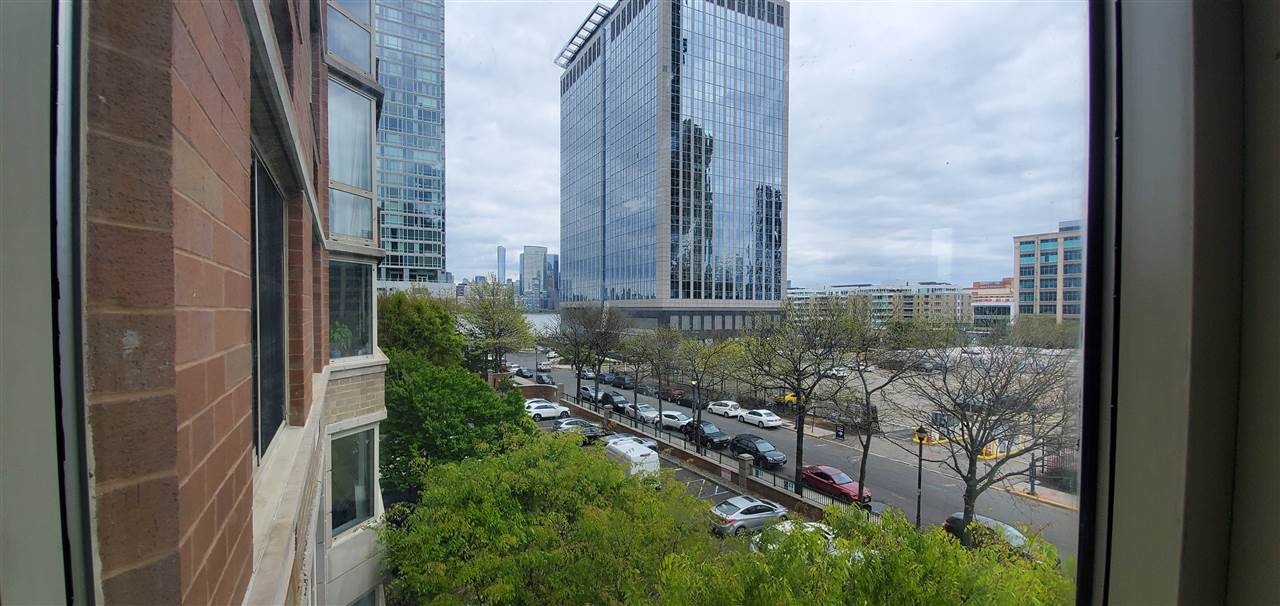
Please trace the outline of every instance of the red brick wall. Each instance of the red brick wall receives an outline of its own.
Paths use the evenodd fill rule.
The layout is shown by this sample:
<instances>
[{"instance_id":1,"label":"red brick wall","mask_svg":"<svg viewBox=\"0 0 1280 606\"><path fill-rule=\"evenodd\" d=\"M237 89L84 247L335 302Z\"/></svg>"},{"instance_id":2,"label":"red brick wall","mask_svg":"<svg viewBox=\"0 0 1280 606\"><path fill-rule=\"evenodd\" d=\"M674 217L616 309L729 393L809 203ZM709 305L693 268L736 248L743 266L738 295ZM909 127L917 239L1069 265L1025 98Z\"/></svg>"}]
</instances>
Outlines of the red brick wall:
<instances>
[{"instance_id":1,"label":"red brick wall","mask_svg":"<svg viewBox=\"0 0 1280 606\"><path fill-rule=\"evenodd\" d=\"M251 52L239 2L98 0L87 11L87 36L84 312L86 393L97 569L106 603L151 604L237 603L242 600L252 572L252 356L250 76ZM288 192L289 424L306 422L313 374L327 362L327 256L314 238L309 204L300 191ZM309 2L292 0L283 4L287 26L277 23L272 31L290 33L291 92L306 167L327 178L313 154L324 141L324 98L310 102L325 71L311 36ZM322 215L327 201L317 180Z\"/></svg>"},{"instance_id":2,"label":"red brick wall","mask_svg":"<svg viewBox=\"0 0 1280 606\"><path fill-rule=\"evenodd\" d=\"M235 3L178 1L172 22L173 174L174 233L174 296L177 341L174 362L179 388L177 417L179 497L178 509L180 563L184 603L229 603L241 600L252 568L252 334L250 140L250 51L242 19Z\"/></svg>"},{"instance_id":3,"label":"red brick wall","mask_svg":"<svg viewBox=\"0 0 1280 606\"><path fill-rule=\"evenodd\" d=\"M84 207L85 282L84 286L85 390L90 431L94 513L92 532L97 544L101 589L107 603L174 603L180 598L177 501L178 489L175 438L176 393L173 363L175 347L173 232L174 219L170 194L171 97L168 74L170 6L129 4L119 1L99 3L88 13L85 178L88 202Z\"/></svg>"}]
</instances>

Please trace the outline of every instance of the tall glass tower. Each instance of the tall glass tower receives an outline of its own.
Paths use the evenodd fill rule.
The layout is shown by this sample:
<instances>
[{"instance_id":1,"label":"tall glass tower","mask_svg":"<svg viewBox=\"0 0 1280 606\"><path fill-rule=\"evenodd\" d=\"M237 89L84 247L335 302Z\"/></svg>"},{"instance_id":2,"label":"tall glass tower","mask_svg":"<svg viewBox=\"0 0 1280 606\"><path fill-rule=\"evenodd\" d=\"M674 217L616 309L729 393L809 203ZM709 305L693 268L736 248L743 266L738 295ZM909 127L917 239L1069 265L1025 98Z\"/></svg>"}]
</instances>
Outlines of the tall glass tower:
<instances>
[{"instance_id":1,"label":"tall glass tower","mask_svg":"<svg viewBox=\"0 0 1280 606\"><path fill-rule=\"evenodd\" d=\"M387 255L379 269L379 288L404 289L416 282L443 280L445 271L444 130L444 0L376 0L378 80L385 90L385 98L377 135L377 152L381 237Z\"/></svg>"},{"instance_id":2,"label":"tall glass tower","mask_svg":"<svg viewBox=\"0 0 1280 606\"><path fill-rule=\"evenodd\" d=\"M786 287L786 249L789 3L783 0L620 0L610 8L597 4L556 59L561 68L561 302L566 305L606 301L627 311L640 326L666 325L691 332L738 331L750 324L754 313L778 309Z\"/></svg>"}]
</instances>

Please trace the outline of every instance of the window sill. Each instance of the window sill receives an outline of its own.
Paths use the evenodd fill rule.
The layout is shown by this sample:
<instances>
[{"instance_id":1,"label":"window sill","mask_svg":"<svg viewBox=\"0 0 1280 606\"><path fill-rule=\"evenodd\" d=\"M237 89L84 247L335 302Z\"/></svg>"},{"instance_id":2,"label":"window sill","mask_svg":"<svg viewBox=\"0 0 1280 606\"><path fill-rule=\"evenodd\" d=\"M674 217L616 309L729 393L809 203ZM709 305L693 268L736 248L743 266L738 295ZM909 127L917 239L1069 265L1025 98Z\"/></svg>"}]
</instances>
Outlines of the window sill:
<instances>
[{"instance_id":1,"label":"window sill","mask_svg":"<svg viewBox=\"0 0 1280 606\"><path fill-rule=\"evenodd\" d=\"M373 355L353 356L335 359L331 359L327 368L330 379L340 379L378 373L384 373L389 360L380 349L375 347Z\"/></svg>"},{"instance_id":2,"label":"window sill","mask_svg":"<svg viewBox=\"0 0 1280 606\"><path fill-rule=\"evenodd\" d=\"M321 464L317 456L321 452L320 429L325 413L326 390L329 379L329 368L313 376L312 404L306 423L302 427L285 425L279 430L270 448L255 470L253 490L253 571L246 597L246 603L283 603L287 596L295 554L296 536L304 507L310 507L316 496L307 490L314 490L314 467Z\"/></svg>"},{"instance_id":3,"label":"window sill","mask_svg":"<svg viewBox=\"0 0 1280 606\"><path fill-rule=\"evenodd\" d=\"M333 235L325 241L325 248L330 252L366 258L380 259L386 257L386 251L379 247L372 241L352 239L348 240L339 235Z\"/></svg>"}]
</instances>

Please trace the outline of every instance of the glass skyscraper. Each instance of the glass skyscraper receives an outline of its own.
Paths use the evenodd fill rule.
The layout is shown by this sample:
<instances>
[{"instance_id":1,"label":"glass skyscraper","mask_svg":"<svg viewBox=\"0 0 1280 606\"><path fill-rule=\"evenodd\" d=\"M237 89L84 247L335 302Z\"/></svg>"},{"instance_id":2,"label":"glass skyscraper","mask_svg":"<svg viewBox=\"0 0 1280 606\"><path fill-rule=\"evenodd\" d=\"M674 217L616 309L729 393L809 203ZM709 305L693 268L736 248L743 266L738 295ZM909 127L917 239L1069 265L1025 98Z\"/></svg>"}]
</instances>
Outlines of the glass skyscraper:
<instances>
[{"instance_id":1,"label":"glass skyscraper","mask_svg":"<svg viewBox=\"0 0 1280 606\"><path fill-rule=\"evenodd\" d=\"M378 79L386 92L377 134L378 195L380 207L381 241L387 254L379 268L380 288L403 288L415 282L443 280L445 274L444 125L444 0L376 0Z\"/></svg>"},{"instance_id":2,"label":"glass skyscraper","mask_svg":"<svg viewBox=\"0 0 1280 606\"><path fill-rule=\"evenodd\" d=\"M740 330L753 313L776 309L784 296L786 273L788 3L768 0L620 0L611 8L596 6L556 60L561 68L561 301L567 305L605 300L624 309L643 326L667 325L691 331Z\"/></svg>"}]
</instances>

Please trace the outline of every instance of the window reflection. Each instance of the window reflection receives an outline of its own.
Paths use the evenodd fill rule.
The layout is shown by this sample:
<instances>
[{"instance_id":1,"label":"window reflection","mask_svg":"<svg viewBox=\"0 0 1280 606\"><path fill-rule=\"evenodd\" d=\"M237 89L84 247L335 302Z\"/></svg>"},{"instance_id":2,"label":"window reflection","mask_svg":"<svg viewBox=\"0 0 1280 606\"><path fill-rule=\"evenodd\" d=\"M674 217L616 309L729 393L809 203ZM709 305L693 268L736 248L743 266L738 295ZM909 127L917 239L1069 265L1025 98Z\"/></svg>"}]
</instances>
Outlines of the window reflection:
<instances>
[{"instance_id":1,"label":"window reflection","mask_svg":"<svg viewBox=\"0 0 1280 606\"><path fill-rule=\"evenodd\" d=\"M339 56L356 67L368 72L372 72L371 52L371 35L370 31L360 26L330 5L328 9L328 27L327 42L329 51Z\"/></svg>"}]
</instances>

